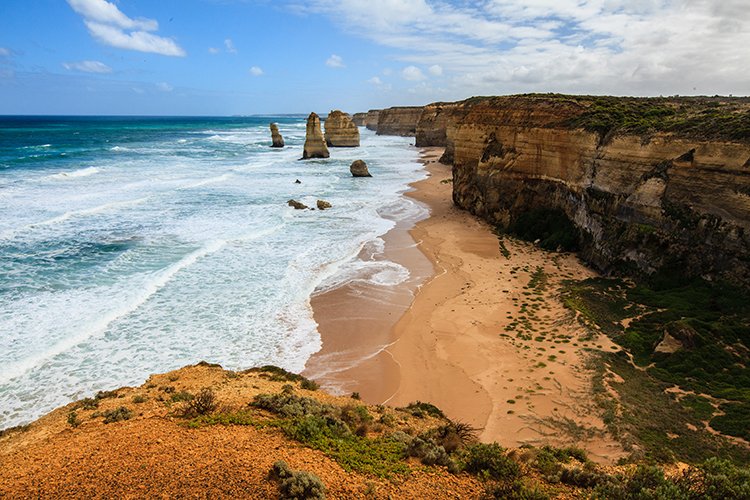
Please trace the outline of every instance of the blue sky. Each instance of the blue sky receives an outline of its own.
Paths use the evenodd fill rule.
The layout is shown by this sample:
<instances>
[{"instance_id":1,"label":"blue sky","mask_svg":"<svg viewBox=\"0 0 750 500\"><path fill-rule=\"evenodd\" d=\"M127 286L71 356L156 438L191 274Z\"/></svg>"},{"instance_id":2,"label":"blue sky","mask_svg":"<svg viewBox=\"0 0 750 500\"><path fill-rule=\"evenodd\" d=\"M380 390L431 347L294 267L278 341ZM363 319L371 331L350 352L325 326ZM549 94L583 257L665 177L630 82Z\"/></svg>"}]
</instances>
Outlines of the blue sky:
<instances>
[{"instance_id":1,"label":"blue sky","mask_svg":"<svg viewBox=\"0 0 750 500\"><path fill-rule=\"evenodd\" d=\"M325 112L336 107L351 112L380 107L462 99L474 95L548 91L628 95L749 94L750 78L745 68L750 37L750 13L743 0L477 0L306 0L1 0L0 5L0 114L126 114L213 115Z\"/></svg>"}]
</instances>

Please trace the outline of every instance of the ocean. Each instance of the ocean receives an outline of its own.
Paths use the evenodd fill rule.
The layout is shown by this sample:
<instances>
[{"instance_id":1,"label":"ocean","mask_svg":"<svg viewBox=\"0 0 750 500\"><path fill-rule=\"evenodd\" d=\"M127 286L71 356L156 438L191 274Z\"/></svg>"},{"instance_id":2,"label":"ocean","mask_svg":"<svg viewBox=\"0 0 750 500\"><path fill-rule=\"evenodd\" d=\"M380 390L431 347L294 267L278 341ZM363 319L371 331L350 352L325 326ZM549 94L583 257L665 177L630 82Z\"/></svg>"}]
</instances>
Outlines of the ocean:
<instances>
[{"instance_id":1,"label":"ocean","mask_svg":"<svg viewBox=\"0 0 750 500\"><path fill-rule=\"evenodd\" d=\"M399 220L426 217L427 209L403 195L409 184L426 176L411 138L383 137L361 128L361 148L332 148L330 159L300 161L305 131L304 116L264 116L243 118L37 117L0 117L0 417L0 429L29 422L60 405L105 389L141 384L150 375L205 360L236 370L270 363L298 372L321 344L309 304L310 294L356 278L381 286L392 286L409 279L408 269L381 258L384 234ZM294 210L285 203L292 198L314 207L317 199L329 201L334 207L326 211ZM352 178L347 167L357 158L367 161L373 178ZM277 122L288 147L271 149L269 122Z\"/></svg>"}]
</instances>

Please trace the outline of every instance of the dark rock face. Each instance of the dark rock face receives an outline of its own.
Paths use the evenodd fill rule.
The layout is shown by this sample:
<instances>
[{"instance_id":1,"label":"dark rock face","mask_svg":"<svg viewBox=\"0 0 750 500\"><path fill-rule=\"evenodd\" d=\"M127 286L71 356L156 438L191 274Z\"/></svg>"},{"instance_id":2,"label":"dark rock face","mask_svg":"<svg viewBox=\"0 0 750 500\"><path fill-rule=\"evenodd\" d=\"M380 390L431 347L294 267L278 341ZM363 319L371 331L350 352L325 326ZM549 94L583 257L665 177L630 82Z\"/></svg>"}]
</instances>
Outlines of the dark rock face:
<instances>
[{"instance_id":1,"label":"dark rock face","mask_svg":"<svg viewBox=\"0 0 750 500\"><path fill-rule=\"evenodd\" d=\"M297 210L303 210L308 208L307 206L302 203L292 199L291 199L286 203L291 207L292 207Z\"/></svg>"},{"instance_id":2,"label":"dark rock face","mask_svg":"<svg viewBox=\"0 0 750 500\"><path fill-rule=\"evenodd\" d=\"M351 174L355 177L372 177L369 171L366 163L362 160L356 160L350 165L350 170Z\"/></svg>"},{"instance_id":3,"label":"dark rock face","mask_svg":"<svg viewBox=\"0 0 750 500\"><path fill-rule=\"evenodd\" d=\"M284 140L282 136L279 131L277 124L271 122L270 129L272 137L272 146L270 147L277 148L283 148L285 144L284 145Z\"/></svg>"}]
</instances>

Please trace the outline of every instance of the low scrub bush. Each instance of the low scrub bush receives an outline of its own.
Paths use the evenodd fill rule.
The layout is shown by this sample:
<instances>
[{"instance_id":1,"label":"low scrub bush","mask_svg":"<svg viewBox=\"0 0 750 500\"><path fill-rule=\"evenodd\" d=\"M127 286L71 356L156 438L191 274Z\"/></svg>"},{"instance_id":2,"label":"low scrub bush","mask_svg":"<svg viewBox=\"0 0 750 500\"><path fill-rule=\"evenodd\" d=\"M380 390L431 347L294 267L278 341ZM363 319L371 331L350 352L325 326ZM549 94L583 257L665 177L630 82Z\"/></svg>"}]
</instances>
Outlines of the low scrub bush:
<instances>
[{"instance_id":1,"label":"low scrub bush","mask_svg":"<svg viewBox=\"0 0 750 500\"><path fill-rule=\"evenodd\" d=\"M106 411L101 415L104 417L104 423L107 424L130 419L132 416L131 410L124 406L117 407L119 408Z\"/></svg>"},{"instance_id":2,"label":"low scrub bush","mask_svg":"<svg viewBox=\"0 0 750 500\"><path fill-rule=\"evenodd\" d=\"M185 391L178 392L174 392L170 398L172 402L188 402L194 399L194 395L189 392Z\"/></svg>"},{"instance_id":3,"label":"low scrub bush","mask_svg":"<svg viewBox=\"0 0 750 500\"><path fill-rule=\"evenodd\" d=\"M529 487L519 480L509 482L492 482L486 486L483 497L485 499L512 500L548 500L549 496L535 486Z\"/></svg>"},{"instance_id":4,"label":"low scrub bush","mask_svg":"<svg viewBox=\"0 0 750 500\"><path fill-rule=\"evenodd\" d=\"M216 410L218 405L215 394L210 388L204 388L193 398L188 403L186 410L186 412L192 416L199 416L211 414Z\"/></svg>"},{"instance_id":5,"label":"low scrub bush","mask_svg":"<svg viewBox=\"0 0 750 500\"><path fill-rule=\"evenodd\" d=\"M402 409L415 416L421 419L427 415L439 418L445 418L444 413L439 408L432 404L418 401L411 403Z\"/></svg>"},{"instance_id":6,"label":"low scrub bush","mask_svg":"<svg viewBox=\"0 0 750 500\"><path fill-rule=\"evenodd\" d=\"M486 444L482 443L478 443L467 447L463 460L463 469L470 473L474 474L483 479L506 480L516 479L520 474L520 469L518 464L504 453L504 449L497 443Z\"/></svg>"},{"instance_id":7,"label":"low scrub bush","mask_svg":"<svg viewBox=\"0 0 750 500\"><path fill-rule=\"evenodd\" d=\"M279 482L279 491L281 500L308 500L325 499L326 488L320 478L314 474L304 471L296 471L291 469L285 461L276 461L269 474L269 477Z\"/></svg>"}]
</instances>

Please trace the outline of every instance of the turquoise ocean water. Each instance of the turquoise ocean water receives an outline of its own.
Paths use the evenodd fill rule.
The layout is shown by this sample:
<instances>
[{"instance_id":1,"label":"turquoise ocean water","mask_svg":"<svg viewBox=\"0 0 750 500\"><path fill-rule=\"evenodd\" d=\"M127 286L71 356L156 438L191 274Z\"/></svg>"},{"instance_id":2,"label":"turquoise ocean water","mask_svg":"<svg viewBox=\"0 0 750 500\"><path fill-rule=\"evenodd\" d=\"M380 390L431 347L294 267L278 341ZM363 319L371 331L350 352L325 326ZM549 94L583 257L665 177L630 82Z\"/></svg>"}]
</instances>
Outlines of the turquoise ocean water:
<instances>
[{"instance_id":1,"label":"turquoise ocean water","mask_svg":"<svg viewBox=\"0 0 750 500\"><path fill-rule=\"evenodd\" d=\"M423 217L427 210L403 196L409 183L425 177L411 138L381 137L361 128L362 147L331 149L331 159L300 161L305 130L304 116L266 117L239 118L104 118L0 117L0 423L0 428L26 423L57 406L104 389L143 383L150 373L162 372L205 359L235 370L268 363L299 371L321 344L309 304L310 293L350 279L363 279L380 286L392 286L409 278L407 268L374 257L383 250L381 237L400 219ZM326 211L295 211L285 204L291 197L314 207L316 198L328 200L334 207ZM368 161L373 179L352 179L347 166L358 158ZM277 122L288 147L271 150L268 123ZM373 259L361 260L356 256L366 247Z\"/></svg>"}]
</instances>

